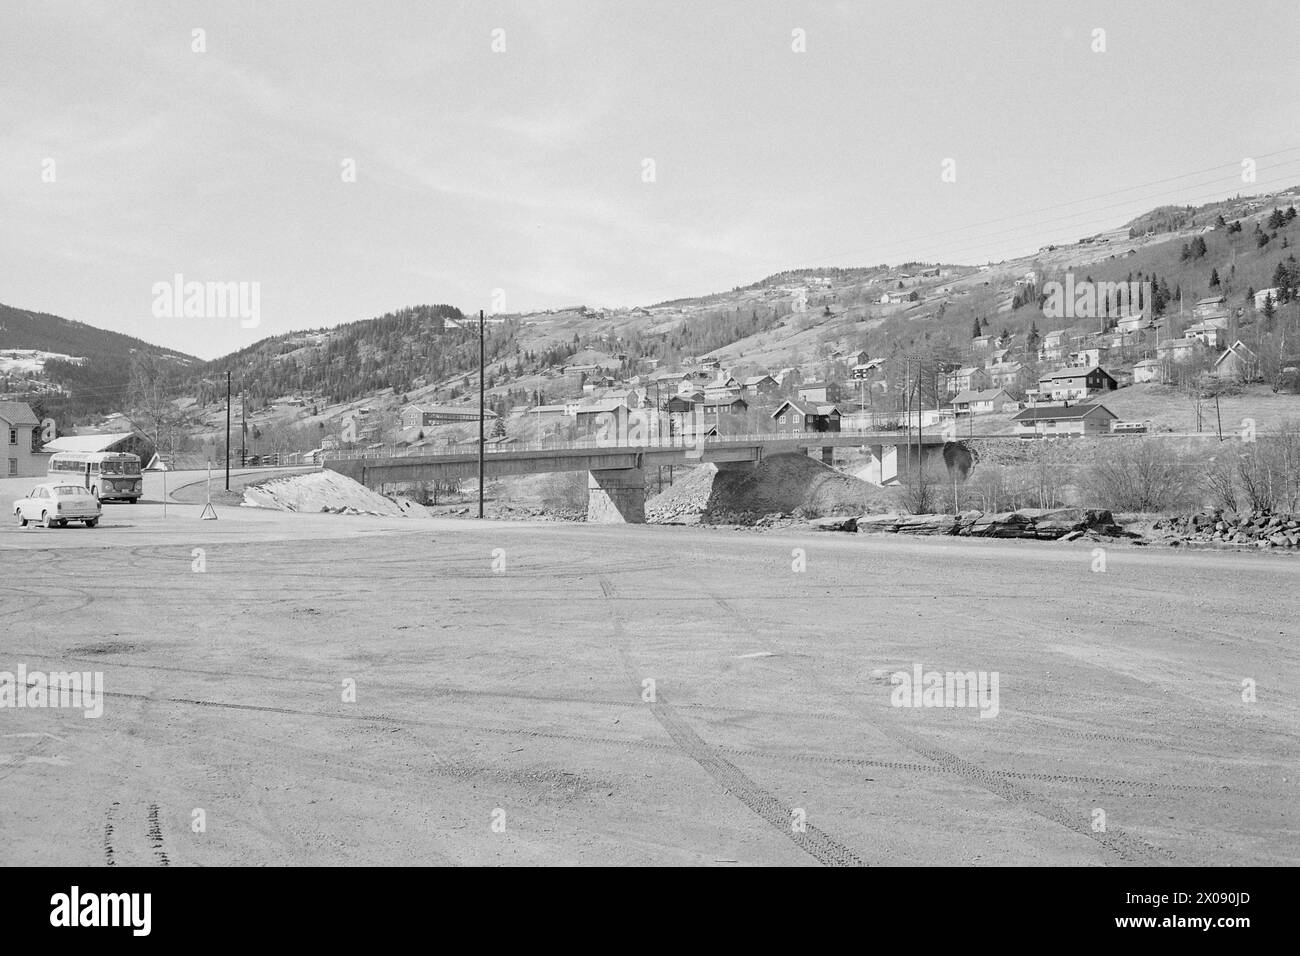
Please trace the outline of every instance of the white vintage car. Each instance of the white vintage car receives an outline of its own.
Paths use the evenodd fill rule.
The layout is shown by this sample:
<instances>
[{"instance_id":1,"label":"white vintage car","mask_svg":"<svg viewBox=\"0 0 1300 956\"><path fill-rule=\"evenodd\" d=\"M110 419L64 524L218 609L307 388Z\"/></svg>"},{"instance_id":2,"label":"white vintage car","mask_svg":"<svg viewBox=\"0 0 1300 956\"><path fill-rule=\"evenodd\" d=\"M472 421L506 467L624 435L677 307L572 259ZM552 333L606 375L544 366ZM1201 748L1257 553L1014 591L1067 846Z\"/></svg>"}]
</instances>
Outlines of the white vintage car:
<instances>
[{"instance_id":1,"label":"white vintage car","mask_svg":"<svg viewBox=\"0 0 1300 956\"><path fill-rule=\"evenodd\" d=\"M102 510L99 500L84 487L66 483L53 482L36 486L28 496L14 501L14 514L18 517L20 526L25 527L31 522L39 522L45 527L66 527L69 521L83 521L87 527L94 527L98 524Z\"/></svg>"}]
</instances>

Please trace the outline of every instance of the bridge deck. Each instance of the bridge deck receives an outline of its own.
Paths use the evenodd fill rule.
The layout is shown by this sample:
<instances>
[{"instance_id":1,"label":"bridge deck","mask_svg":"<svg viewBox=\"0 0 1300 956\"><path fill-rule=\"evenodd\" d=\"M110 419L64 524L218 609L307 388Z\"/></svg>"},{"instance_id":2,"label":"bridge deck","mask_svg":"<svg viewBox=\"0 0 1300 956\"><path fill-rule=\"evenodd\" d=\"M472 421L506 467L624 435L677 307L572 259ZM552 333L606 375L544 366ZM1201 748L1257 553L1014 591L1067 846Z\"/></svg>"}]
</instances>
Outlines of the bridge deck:
<instances>
[{"instance_id":1,"label":"bridge deck","mask_svg":"<svg viewBox=\"0 0 1300 956\"><path fill-rule=\"evenodd\" d=\"M708 438L702 443L684 444L679 436L636 443L613 443L596 439L568 442L489 444L484 446L485 474L492 477L565 471L594 471L690 464L759 461L766 455L801 452L811 448L877 446L900 446L917 443L917 436L899 432L839 432L807 432L799 435L754 434ZM329 455L323 466L366 483L464 477L477 473L478 448L476 443L451 450L376 450ZM941 446L946 442L941 434L923 432L919 441L925 446Z\"/></svg>"}]
</instances>

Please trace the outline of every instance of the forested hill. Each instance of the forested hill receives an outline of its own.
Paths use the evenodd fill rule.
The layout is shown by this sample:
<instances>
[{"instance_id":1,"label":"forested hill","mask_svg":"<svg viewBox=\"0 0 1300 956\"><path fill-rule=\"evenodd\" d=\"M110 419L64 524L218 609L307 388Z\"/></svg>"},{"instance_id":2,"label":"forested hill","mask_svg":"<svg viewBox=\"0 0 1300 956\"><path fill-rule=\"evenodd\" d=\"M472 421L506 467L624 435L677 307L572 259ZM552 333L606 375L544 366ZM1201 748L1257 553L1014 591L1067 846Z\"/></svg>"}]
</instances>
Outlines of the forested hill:
<instances>
[{"instance_id":1,"label":"forested hill","mask_svg":"<svg viewBox=\"0 0 1300 956\"><path fill-rule=\"evenodd\" d=\"M329 329L296 332L264 339L239 351L198 366L180 375L174 384L204 404L224 398L226 370L232 371L234 389L243 393L253 409L284 395L321 396L336 402L348 401L391 387L400 392L416 389L422 383L440 381L477 369L479 360L477 318L469 319L454 305L419 305ZM489 362L512 351L518 320L488 324L485 351Z\"/></svg>"},{"instance_id":2,"label":"forested hill","mask_svg":"<svg viewBox=\"0 0 1300 956\"><path fill-rule=\"evenodd\" d=\"M75 357L127 359L136 349L170 357L180 362L198 362L194 357L145 342L130 336L53 315L0 304L0 350L22 349L58 353Z\"/></svg>"},{"instance_id":3,"label":"forested hill","mask_svg":"<svg viewBox=\"0 0 1300 956\"><path fill-rule=\"evenodd\" d=\"M45 357L38 372L12 372L0 376L0 391L15 399L29 402L42 416L49 415L67 422L124 408L133 357L146 354L156 357L160 365L176 373L200 361L192 356L148 343L134 337L49 314L0 304L0 352L31 351L70 358Z\"/></svg>"}]
</instances>

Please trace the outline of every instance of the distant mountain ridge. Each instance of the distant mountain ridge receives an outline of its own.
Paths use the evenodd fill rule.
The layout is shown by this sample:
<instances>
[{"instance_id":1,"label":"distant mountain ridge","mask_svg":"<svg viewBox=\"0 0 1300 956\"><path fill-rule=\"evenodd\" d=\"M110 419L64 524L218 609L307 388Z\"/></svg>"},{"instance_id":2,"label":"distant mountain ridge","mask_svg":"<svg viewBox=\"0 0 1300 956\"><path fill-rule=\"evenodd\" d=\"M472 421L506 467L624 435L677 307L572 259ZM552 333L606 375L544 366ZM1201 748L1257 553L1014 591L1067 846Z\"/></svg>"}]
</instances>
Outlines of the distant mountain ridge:
<instances>
[{"instance_id":1,"label":"distant mountain ridge","mask_svg":"<svg viewBox=\"0 0 1300 956\"><path fill-rule=\"evenodd\" d=\"M108 357L127 359L133 351L143 350L184 363L198 363L197 357L149 343L137 338L46 313L0 304L0 351L12 349L31 349L87 358Z\"/></svg>"},{"instance_id":2,"label":"distant mountain ridge","mask_svg":"<svg viewBox=\"0 0 1300 956\"><path fill-rule=\"evenodd\" d=\"M8 373L0 376L0 395L28 403L42 416L53 416L64 429L75 420L121 409L126 401L132 358L137 352L156 356L162 365L183 369L200 361L194 356L158 346L134 337L71 320L56 315L0 304L0 351L30 350L72 357L68 359L48 358L39 374Z\"/></svg>"},{"instance_id":3,"label":"distant mountain ridge","mask_svg":"<svg viewBox=\"0 0 1300 956\"><path fill-rule=\"evenodd\" d=\"M488 401L500 412L516 404L539 404L581 392L582 384L564 379L574 355L593 349L614 360L623 379L645 368L711 354L749 372L814 364L818 375L831 374L831 358L865 348L874 356L918 349L948 358L964 351L976 321L992 332L1024 333L1042 314L1032 288L1063 268L1101 279L1159 278L1166 294L1196 297L1218 290L1243 300L1249 291L1265 288L1290 253L1288 229L1271 245L1259 233L1235 237L1219 221L1253 223L1263 209L1295 193L1291 190L1185 206L1159 206L1100 236L1054 247L996 264L973 266L918 262L858 267L805 267L778 272L743 287L628 309L573 308L495 317L487 324ZM125 408L132 356L144 352L157 357L158 381L171 396L193 398L201 408L224 400L226 370L252 411L288 395L309 406L362 401L390 389L396 400L417 392L425 400L453 401L475 399L478 356L476 322L453 305L419 305L332 327L274 335L209 362L127 336L49 314L0 305L0 350L32 349L84 358L84 363L46 359L43 378L72 392L72 398L50 393L46 404L75 419ZM1195 257L1158 242L1205 231ZM0 372L0 394L12 390L20 374ZM1132 249L1122 239L1125 230L1135 237Z\"/></svg>"}]
</instances>

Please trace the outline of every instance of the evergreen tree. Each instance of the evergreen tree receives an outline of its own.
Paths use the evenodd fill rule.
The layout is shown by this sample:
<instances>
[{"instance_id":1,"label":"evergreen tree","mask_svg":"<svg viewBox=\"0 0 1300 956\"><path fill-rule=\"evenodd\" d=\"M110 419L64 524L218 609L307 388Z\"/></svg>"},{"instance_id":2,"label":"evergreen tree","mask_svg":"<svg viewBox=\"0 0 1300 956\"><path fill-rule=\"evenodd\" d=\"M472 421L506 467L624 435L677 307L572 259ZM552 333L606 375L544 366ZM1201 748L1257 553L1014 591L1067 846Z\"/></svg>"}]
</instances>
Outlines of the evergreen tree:
<instances>
[{"instance_id":1,"label":"evergreen tree","mask_svg":"<svg viewBox=\"0 0 1300 956\"><path fill-rule=\"evenodd\" d=\"M1216 288L1220 286L1220 278L1216 268L1212 270L1209 285L1212 288Z\"/></svg>"}]
</instances>

